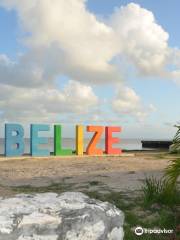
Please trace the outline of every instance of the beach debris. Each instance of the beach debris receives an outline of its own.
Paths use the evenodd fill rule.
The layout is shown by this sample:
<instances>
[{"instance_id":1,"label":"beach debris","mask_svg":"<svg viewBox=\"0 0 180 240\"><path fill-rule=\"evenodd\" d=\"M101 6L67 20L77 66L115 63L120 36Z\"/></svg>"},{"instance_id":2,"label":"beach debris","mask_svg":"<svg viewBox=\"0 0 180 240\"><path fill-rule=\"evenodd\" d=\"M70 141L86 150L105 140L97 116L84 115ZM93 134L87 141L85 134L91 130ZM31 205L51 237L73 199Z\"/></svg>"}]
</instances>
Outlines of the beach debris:
<instances>
[{"instance_id":1,"label":"beach debris","mask_svg":"<svg viewBox=\"0 0 180 240\"><path fill-rule=\"evenodd\" d=\"M12 198L0 198L0 240L56 240L60 239L69 240L122 240L124 235L123 229L124 215L122 211L118 209L113 205L107 202L103 202L90 198L84 194L79 192L66 192L59 195L55 193L28 194L19 194Z\"/></svg>"}]
</instances>

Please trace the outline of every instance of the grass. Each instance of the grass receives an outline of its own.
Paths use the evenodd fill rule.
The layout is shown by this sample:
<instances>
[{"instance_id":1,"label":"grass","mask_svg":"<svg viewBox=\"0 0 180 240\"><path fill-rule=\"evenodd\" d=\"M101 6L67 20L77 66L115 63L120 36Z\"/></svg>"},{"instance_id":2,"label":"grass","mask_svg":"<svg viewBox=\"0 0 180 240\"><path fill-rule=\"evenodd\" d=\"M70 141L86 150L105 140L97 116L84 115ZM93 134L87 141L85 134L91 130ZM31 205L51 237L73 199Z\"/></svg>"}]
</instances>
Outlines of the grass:
<instances>
[{"instance_id":1,"label":"grass","mask_svg":"<svg viewBox=\"0 0 180 240\"><path fill-rule=\"evenodd\" d=\"M159 217L153 221L151 223L152 227L158 225L162 228L171 229L173 229L176 231L176 237L172 238L173 239L178 239L180 238L180 234L179 230L175 230L177 228L179 228L180 224L180 215L179 211L180 201L180 192L178 188L178 184L170 184L170 183L169 179L165 178L157 179L152 177L146 179L144 185L142 189L143 195L143 203L146 208L147 208L154 205L152 204L156 204L160 210L158 211Z\"/></svg>"},{"instance_id":2,"label":"grass","mask_svg":"<svg viewBox=\"0 0 180 240\"><path fill-rule=\"evenodd\" d=\"M154 157L157 159L168 159L166 160L170 159L179 158L179 154L175 153L174 154L167 152L161 152L163 153L158 153L154 154Z\"/></svg>"},{"instance_id":3,"label":"grass","mask_svg":"<svg viewBox=\"0 0 180 240\"><path fill-rule=\"evenodd\" d=\"M155 234L150 235L146 234L141 236L136 236L133 230L134 227L139 226L146 228L154 229L156 227L162 229L166 228L167 229L175 229L178 224L177 213L175 209L167 207L161 206L157 211L152 207L145 207L143 199L139 194L139 197L134 198L133 192L132 195L128 197L122 193L115 192L111 192L107 194L102 194L96 191L87 192L85 193L92 198L98 199L102 201L107 201L113 204L120 209L125 213L125 226L124 224L125 235L124 240L134 240L138 239L147 240L168 240L170 236L165 234L159 234L155 235ZM138 215L138 213L142 213L142 215ZM173 239L179 239L178 238L171 238Z\"/></svg>"},{"instance_id":4,"label":"grass","mask_svg":"<svg viewBox=\"0 0 180 240\"><path fill-rule=\"evenodd\" d=\"M165 159L170 156L169 152L164 152L166 153L162 152L164 153L158 153L154 155L157 159Z\"/></svg>"},{"instance_id":5,"label":"grass","mask_svg":"<svg viewBox=\"0 0 180 240\"><path fill-rule=\"evenodd\" d=\"M87 183L91 186L97 186L101 184L99 181L91 181Z\"/></svg>"},{"instance_id":6,"label":"grass","mask_svg":"<svg viewBox=\"0 0 180 240\"><path fill-rule=\"evenodd\" d=\"M144 204L148 206L149 205L153 203L158 203L170 206L172 206L180 204L180 192L176 189L178 188L174 187L168 185L168 181L165 178L157 179L153 177L151 177L145 179L144 185L142 189L143 193Z\"/></svg>"},{"instance_id":7,"label":"grass","mask_svg":"<svg viewBox=\"0 0 180 240\"><path fill-rule=\"evenodd\" d=\"M34 186L28 185L13 187L15 186L11 187L11 191L12 190L17 193L24 193L28 194L35 193L39 193L52 192L61 193L67 191L71 191L73 190L72 185L73 184L57 183L52 183L51 185L45 186L36 187Z\"/></svg>"}]
</instances>

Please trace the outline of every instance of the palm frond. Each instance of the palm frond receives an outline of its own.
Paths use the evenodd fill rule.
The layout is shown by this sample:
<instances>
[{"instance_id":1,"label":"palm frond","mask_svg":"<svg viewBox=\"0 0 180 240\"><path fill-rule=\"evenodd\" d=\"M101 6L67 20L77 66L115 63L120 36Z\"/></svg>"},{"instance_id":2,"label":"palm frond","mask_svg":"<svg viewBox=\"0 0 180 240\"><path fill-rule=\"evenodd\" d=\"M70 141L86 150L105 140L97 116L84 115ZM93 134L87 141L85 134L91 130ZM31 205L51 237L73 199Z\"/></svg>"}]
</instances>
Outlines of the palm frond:
<instances>
[{"instance_id":1,"label":"palm frond","mask_svg":"<svg viewBox=\"0 0 180 240\"><path fill-rule=\"evenodd\" d=\"M172 184L170 185L175 185L177 182L178 178L180 175L180 158L178 158L176 159L171 161L171 164L166 168L165 175L166 179Z\"/></svg>"},{"instance_id":2,"label":"palm frond","mask_svg":"<svg viewBox=\"0 0 180 240\"><path fill-rule=\"evenodd\" d=\"M180 126L176 125L174 126L178 128L177 132L174 137L172 144L169 149L170 153L176 153L180 154Z\"/></svg>"}]
</instances>

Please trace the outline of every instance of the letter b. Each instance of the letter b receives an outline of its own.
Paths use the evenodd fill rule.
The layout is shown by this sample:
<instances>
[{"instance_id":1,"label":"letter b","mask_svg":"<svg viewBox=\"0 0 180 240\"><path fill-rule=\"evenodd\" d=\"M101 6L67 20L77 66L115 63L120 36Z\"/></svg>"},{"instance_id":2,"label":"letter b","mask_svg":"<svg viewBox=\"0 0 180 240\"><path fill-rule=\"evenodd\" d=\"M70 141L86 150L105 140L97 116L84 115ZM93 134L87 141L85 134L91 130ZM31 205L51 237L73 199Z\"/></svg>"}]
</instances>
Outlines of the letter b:
<instances>
[{"instance_id":1,"label":"letter b","mask_svg":"<svg viewBox=\"0 0 180 240\"><path fill-rule=\"evenodd\" d=\"M5 124L5 156L9 157L12 156L19 156L23 155L24 151L24 138L23 140L24 134L24 130L22 126L18 124ZM15 136L14 134L15 132Z\"/></svg>"}]
</instances>

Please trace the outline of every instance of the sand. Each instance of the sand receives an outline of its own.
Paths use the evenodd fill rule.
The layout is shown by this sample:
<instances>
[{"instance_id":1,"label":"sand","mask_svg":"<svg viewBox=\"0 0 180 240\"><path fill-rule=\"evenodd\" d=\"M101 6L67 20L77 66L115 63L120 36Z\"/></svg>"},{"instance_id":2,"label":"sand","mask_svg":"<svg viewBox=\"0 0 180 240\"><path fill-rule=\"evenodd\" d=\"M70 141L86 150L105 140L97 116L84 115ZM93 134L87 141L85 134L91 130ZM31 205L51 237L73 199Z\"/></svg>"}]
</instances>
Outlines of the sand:
<instances>
[{"instance_id":1,"label":"sand","mask_svg":"<svg viewBox=\"0 0 180 240\"><path fill-rule=\"evenodd\" d=\"M12 159L1 157L0 160L0 196L8 196L13 194L9 187L14 186L30 185L33 186L47 186L56 183L74 184L74 188L77 190L81 190L81 188L85 187L87 183L97 182L115 191L122 191L135 190L140 188L142 183L146 176L155 176L159 177L162 176L164 169L169 165L169 160L174 157L163 153L141 152L125 154L121 156L85 156L79 157L75 156L61 157L46 157L34 158L27 156ZM92 188L97 188L97 186L92 186Z\"/></svg>"}]
</instances>

